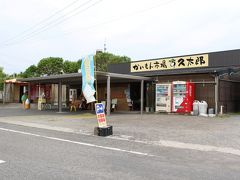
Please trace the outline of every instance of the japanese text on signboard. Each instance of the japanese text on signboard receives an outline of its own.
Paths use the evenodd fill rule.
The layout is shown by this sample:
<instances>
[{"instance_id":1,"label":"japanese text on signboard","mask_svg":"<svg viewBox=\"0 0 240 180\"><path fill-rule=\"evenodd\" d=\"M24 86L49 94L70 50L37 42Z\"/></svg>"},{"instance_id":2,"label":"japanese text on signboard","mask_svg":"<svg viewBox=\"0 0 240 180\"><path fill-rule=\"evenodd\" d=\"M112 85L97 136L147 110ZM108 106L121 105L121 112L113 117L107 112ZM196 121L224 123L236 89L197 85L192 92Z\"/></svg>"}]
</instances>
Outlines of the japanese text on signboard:
<instances>
[{"instance_id":1,"label":"japanese text on signboard","mask_svg":"<svg viewBox=\"0 0 240 180\"><path fill-rule=\"evenodd\" d=\"M205 55L196 55L192 56L178 57L162 59L153 60L137 62L132 62L131 65L131 72L153 71L160 70L168 70L177 69L188 68L207 67L208 65L208 54L203 54Z\"/></svg>"},{"instance_id":2,"label":"japanese text on signboard","mask_svg":"<svg viewBox=\"0 0 240 180\"><path fill-rule=\"evenodd\" d=\"M95 109L97 117L99 127L106 127L107 125L105 114L104 109L105 108L103 104L101 103L96 103L95 105Z\"/></svg>"}]
</instances>

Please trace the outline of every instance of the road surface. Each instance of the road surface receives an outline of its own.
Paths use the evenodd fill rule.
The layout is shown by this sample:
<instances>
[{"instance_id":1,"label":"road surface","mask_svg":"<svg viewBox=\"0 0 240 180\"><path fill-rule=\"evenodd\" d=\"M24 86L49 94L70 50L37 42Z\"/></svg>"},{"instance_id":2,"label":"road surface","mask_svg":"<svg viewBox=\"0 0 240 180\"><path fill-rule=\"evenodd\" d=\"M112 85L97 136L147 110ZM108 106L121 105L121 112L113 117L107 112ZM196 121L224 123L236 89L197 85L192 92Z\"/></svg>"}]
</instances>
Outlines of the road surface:
<instances>
[{"instance_id":1,"label":"road surface","mask_svg":"<svg viewBox=\"0 0 240 180\"><path fill-rule=\"evenodd\" d=\"M240 179L240 157L237 152L235 155L230 153L217 151L205 151L200 149L182 148L145 143L138 141L131 141L114 138L107 138L88 135L70 133L41 129L29 127L0 123L0 180L15 180L24 179L45 180L49 179L53 180L70 179L144 179L205 179Z\"/></svg>"}]
</instances>

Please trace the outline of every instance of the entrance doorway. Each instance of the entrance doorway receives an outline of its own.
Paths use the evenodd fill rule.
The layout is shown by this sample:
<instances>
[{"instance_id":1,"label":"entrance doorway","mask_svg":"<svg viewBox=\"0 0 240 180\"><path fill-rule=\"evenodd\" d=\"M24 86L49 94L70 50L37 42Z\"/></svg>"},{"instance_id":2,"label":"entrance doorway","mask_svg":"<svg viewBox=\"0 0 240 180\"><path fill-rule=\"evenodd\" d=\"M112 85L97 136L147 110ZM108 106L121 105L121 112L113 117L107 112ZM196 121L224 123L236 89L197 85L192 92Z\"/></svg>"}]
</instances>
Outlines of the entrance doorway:
<instances>
[{"instance_id":1,"label":"entrance doorway","mask_svg":"<svg viewBox=\"0 0 240 180\"><path fill-rule=\"evenodd\" d=\"M24 93L24 86L20 86L20 90L19 94L20 92L19 97L19 103L23 103L21 102L21 98Z\"/></svg>"}]
</instances>

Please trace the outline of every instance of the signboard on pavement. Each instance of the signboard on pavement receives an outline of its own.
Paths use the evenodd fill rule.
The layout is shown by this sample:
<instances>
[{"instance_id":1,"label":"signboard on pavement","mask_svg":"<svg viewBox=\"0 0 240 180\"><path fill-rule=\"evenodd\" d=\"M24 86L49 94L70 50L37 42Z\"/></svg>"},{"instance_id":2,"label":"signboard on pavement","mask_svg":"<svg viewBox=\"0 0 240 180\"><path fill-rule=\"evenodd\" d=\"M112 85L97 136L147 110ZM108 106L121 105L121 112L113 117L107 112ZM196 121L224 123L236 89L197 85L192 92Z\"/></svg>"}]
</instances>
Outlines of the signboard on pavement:
<instances>
[{"instance_id":1,"label":"signboard on pavement","mask_svg":"<svg viewBox=\"0 0 240 180\"><path fill-rule=\"evenodd\" d=\"M101 127L107 127L106 117L105 114L104 107L103 103L96 103L95 106L96 116L97 114L98 126Z\"/></svg>"}]
</instances>

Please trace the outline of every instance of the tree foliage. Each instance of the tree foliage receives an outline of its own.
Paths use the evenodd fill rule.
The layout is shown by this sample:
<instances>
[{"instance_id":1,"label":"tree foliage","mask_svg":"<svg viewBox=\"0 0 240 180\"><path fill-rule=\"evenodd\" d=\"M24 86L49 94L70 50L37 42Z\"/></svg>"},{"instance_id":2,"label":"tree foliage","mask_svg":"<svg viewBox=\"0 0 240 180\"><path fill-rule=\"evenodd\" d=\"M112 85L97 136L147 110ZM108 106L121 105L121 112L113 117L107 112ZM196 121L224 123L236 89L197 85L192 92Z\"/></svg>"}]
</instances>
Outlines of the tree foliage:
<instances>
[{"instance_id":1,"label":"tree foliage","mask_svg":"<svg viewBox=\"0 0 240 180\"><path fill-rule=\"evenodd\" d=\"M81 61L81 59L77 61L67 61L69 60L64 61L62 58L56 57L47 57L49 58L44 58L39 61L37 65L32 65L28 67L25 71L17 75L19 77L25 78L42 76L47 75L55 75L65 73L77 73L81 66L82 59ZM122 63L126 62L130 62L131 60L129 57L125 56L120 56L109 53L98 52L95 57L96 59L96 67L97 71L107 71L107 68L108 64Z\"/></svg>"},{"instance_id":2,"label":"tree foliage","mask_svg":"<svg viewBox=\"0 0 240 180\"><path fill-rule=\"evenodd\" d=\"M32 65L28 67L25 71L26 72L20 73L20 77L21 76L25 78L32 77L38 77L39 76L38 67L34 65Z\"/></svg>"},{"instance_id":3,"label":"tree foliage","mask_svg":"<svg viewBox=\"0 0 240 180\"><path fill-rule=\"evenodd\" d=\"M0 67L0 90L2 91L3 90L3 86L5 78L6 78L6 74L4 72L2 67Z\"/></svg>"},{"instance_id":4,"label":"tree foliage","mask_svg":"<svg viewBox=\"0 0 240 180\"><path fill-rule=\"evenodd\" d=\"M121 63L129 62L132 60L129 57L125 56L120 56L109 53L103 52L99 52L98 54L97 52L95 59L96 57L96 67L97 71L105 71L106 73L107 69L108 64L112 64Z\"/></svg>"},{"instance_id":5,"label":"tree foliage","mask_svg":"<svg viewBox=\"0 0 240 180\"><path fill-rule=\"evenodd\" d=\"M37 65L39 75L54 75L61 74L63 69L63 59L58 57L47 57L49 58L44 58L39 61L38 66Z\"/></svg>"},{"instance_id":6,"label":"tree foliage","mask_svg":"<svg viewBox=\"0 0 240 180\"><path fill-rule=\"evenodd\" d=\"M63 72L66 73L77 73L80 67L79 62L68 61L64 61L63 66Z\"/></svg>"}]
</instances>

